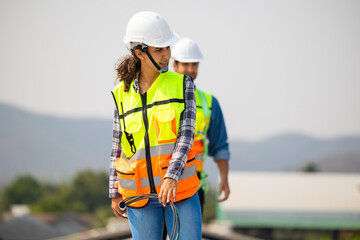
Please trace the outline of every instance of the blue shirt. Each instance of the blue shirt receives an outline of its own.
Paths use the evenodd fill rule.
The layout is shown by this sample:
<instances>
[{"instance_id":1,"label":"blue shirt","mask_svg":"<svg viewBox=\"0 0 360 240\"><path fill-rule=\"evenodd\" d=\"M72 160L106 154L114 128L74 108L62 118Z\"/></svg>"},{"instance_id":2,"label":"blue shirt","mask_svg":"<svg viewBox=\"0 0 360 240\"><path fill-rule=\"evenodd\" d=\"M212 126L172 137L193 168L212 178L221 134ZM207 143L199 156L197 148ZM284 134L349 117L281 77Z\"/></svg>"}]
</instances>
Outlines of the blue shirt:
<instances>
[{"instance_id":1,"label":"blue shirt","mask_svg":"<svg viewBox=\"0 0 360 240\"><path fill-rule=\"evenodd\" d=\"M216 98L213 95L212 100L211 115L210 120L210 124L208 129L207 136L209 141L208 146L208 155L214 158L215 161L222 159L229 160L230 158L229 147L226 128L222 112L219 104Z\"/></svg>"}]
</instances>

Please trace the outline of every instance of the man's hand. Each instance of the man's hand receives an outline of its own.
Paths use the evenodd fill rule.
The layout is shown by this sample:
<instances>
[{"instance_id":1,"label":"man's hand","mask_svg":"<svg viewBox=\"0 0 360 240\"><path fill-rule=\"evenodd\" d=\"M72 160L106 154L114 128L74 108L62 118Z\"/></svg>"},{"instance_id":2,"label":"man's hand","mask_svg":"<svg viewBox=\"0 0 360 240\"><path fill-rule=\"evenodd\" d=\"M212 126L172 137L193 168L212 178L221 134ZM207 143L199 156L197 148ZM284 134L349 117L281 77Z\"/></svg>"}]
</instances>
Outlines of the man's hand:
<instances>
[{"instance_id":1,"label":"man's hand","mask_svg":"<svg viewBox=\"0 0 360 240\"><path fill-rule=\"evenodd\" d=\"M125 214L126 212L126 210L122 211L120 209L118 203L119 205L119 202L123 200L123 197L114 197L116 198L112 198L111 207L114 212L115 215L120 218L127 219L127 217L122 214Z\"/></svg>"},{"instance_id":2,"label":"man's hand","mask_svg":"<svg viewBox=\"0 0 360 240\"><path fill-rule=\"evenodd\" d=\"M173 195L173 200L174 202L176 198L177 184L176 180L169 178L165 178L163 183L162 183L160 191L158 195L159 204L160 203L162 203L164 207L165 207L167 203L169 203L171 199L171 195Z\"/></svg>"},{"instance_id":3,"label":"man's hand","mask_svg":"<svg viewBox=\"0 0 360 240\"><path fill-rule=\"evenodd\" d=\"M224 198L218 200L218 202L222 202L228 199L230 192L229 185L227 181L221 181L219 184L219 191L218 195L220 196L222 193L223 191L224 193Z\"/></svg>"},{"instance_id":4,"label":"man's hand","mask_svg":"<svg viewBox=\"0 0 360 240\"><path fill-rule=\"evenodd\" d=\"M218 195L220 196L224 191L224 198L218 200L218 202L222 202L228 199L230 192L230 190L228 182L228 177L229 161L224 159L220 159L216 161L219 170L220 176L219 191Z\"/></svg>"}]
</instances>

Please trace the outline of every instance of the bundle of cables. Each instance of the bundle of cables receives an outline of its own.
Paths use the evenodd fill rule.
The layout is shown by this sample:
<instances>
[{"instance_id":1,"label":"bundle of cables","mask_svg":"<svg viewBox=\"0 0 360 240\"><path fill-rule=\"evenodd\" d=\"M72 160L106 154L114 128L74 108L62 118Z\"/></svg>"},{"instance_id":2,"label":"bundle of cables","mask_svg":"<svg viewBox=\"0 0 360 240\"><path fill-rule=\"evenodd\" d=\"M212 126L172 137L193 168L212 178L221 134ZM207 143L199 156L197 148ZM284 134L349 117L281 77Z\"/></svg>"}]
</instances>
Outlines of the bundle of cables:
<instances>
[{"instance_id":1,"label":"bundle of cables","mask_svg":"<svg viewBox=\"0 0 360 240\"><path fill-rule=\"evenodd\" d=\"M177 240L179 239L180 225L180 218L179 213L173 202L169 201L171 202L169 204L173 212L174 216L173 224L173 228L169 239L172 240ZM144 195L133 196L122 200L119 204L119 206L120 210L124 211L128 205L141 200L155 198L156 198L157 200L158 196L157 194L142 194Z\"/></svg>"}]
</instances>

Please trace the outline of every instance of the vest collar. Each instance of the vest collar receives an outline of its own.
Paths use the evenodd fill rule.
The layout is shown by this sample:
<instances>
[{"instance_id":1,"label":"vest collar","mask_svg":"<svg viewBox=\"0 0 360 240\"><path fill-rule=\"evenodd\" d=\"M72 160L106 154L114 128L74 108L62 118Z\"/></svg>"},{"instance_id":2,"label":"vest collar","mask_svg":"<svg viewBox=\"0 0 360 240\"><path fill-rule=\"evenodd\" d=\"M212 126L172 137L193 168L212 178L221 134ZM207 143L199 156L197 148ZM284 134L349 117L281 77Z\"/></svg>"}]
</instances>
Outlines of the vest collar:
<instances>
[{"instance_id":1,"label":"vest collar","mask_svg":"<svg viewBox=\"0 0 360 240\"><path fill-rule=\"evenodd\" d=\"M148 90L147 92L150 92L155 91L158 86L160 82L163 78L166 73L160 73L158 77L156 78L154 82ZM135 77L132 83L133 88L135 92L135 93L140 94L139 80L139 76L140 72L138 72Z\"/></svg>"}]
</instances>

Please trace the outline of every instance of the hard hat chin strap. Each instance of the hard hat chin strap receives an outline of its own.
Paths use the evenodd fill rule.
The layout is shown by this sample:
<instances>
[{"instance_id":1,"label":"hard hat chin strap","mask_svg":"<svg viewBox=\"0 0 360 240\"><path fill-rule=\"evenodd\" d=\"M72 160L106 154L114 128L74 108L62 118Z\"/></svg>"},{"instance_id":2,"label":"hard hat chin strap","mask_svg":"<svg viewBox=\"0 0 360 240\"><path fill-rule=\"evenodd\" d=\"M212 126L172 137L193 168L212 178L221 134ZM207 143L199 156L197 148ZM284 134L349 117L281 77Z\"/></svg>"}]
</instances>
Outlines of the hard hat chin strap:
<instances>
[{"instance_id":1,"label":"hard hat chin strap","mask_svg":"<svg viewBox=\"0 0 360 240\"><path fill-rule=\"evenodd\" d=\"M152 57L150 53L148 51L148 46L143 44L142 45L142 51L145 52L156 68L157 68L158 72L163 73L167 72L168 70L168 66L161 68L160 67L155 61Z\"/></svg>"}]
</instances>

